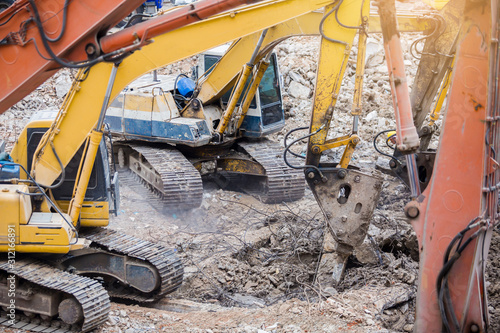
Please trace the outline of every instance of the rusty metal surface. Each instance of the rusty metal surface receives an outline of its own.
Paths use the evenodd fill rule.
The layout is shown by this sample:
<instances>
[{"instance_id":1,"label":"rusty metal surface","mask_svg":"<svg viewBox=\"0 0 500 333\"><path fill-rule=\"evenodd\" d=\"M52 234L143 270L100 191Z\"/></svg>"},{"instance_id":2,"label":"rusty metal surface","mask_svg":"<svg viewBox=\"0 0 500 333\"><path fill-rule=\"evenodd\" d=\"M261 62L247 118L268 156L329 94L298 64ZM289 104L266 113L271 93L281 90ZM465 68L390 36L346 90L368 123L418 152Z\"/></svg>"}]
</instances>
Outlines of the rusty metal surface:
<instances>
[{"instance_id":1,"label":"rusty metal surface","mask_svg":"<svg viewBox=\"0 0 500 333\"><path fill-rule=\"evenodd\" d=\"M382 187L382 179L361 172L356 170L334 169L322 170L323 174L327 179L325 183L318 179L307 179L309 185L327 221L329 228L335 239L339 244L337 251L344 252L349 252L362 243L366 235L374 209L378 201ZM346 173L345 177L341 178L344 172Z\"/></svg>"},{"instance_id":2,"label":"rusty metal surface","mask_svg":"<svg viewBox=\"0 0 500 333\"><path fill-rule=\"evenodd\" d=\"M217 160L217 168L231 173L240 173L248 175L265 176L266 174L266 170L262 165L247 157L242 157L240 158L236 156L231 156L229 157L224 157Z\"/></svg>"},{"instance_id":3,"label":"rusty metal surface","mask_svg":"<svg viewBox=\"0 0 500 333\"><path fill-rule=\"evenodd\" d=\"M0 39L2 43L0 47L0 114L27 95L55 73L60 66L53 60L42 58L49 56L45 50L41 50L39 54L37 48L44 49L41 36L33 21L33 11L27 0L18 1L12 6L0 14ZM68 60L79 61L88 59L85 49L87 44L92 43L96 44L97 35L115 25L141 4L142 0L122 0L104 1L96 0L76 1L54 0L50 1L40 0L35 0L34 3L44 21L43 26L48 37L54 39L61 34L60 39L55 42L50 42L50 46L56 55ZM67 4L67 25L65 31L63 27L64 5Z\"/></svg>"},{"instance_id":4,"label":"rusty metal surface","mask_svg":"<svg viewBox=\"0 0 500 333\"><path fill-rule=\"evenodd\" d=\"M212 15L218 14L242 5L255 3L262 0L201 0L187 6L179 7L156 18L148 21L137 24L130 28L122 30L114 34L103 37L100 41L101 48L104 53L108 53L139 42L143 44L150 41L150 39L173 30L184 26L207 18Z\"/></svg>"},{"instance_id":5,"label":"rusty metal surface","mask_svg":"<svg viewBox=\"0 0 500 333\"><path fill-rule=\"evenodd\" d=\"M436 152L426 151L428 152L422 152L416 153L416 162L417 168L420 187L421 191L425 190L431 179L436 155ZM390 164L391 169L394 173L405 185L409 187L408 170L407 172L406 163L402 155L400 153L395 155L395 157L401 157L397 160L399 160L400 164L391 161Z\"/></svg>"},{"instance_id":6,"label":"rusty metal surface","mask_svg":"<svg viewBox=\"0 0 500 333\"><path fill-rule=\"evenodd\" d=\"M458 35L463 21L463 13L465 0L452 0L440 11L439 15L434 16L434 25L437 31L426 39L424 47L423 47L418 69L413 84L410 98L415 126L420 129L426 117L429 113L434 99L448 68L452 65L453 58L448 56L455 53Z\"/></svg>"}]
</instances>

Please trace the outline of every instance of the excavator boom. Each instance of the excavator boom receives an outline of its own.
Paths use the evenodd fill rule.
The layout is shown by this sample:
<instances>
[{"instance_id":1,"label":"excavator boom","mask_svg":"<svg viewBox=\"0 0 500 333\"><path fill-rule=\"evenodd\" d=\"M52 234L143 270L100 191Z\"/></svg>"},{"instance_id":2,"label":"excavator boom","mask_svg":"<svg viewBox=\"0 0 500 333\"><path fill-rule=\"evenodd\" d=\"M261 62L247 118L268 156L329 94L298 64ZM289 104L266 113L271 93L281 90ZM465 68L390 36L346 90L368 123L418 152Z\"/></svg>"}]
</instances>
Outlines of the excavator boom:
<instances>
[{"instance_id":1,"label":"excavator boom","mask_svg":"<svg viewBox=\"0 0 500 333\"><path fill-rule=\"evenodd\" d=\"M62 66L56 61L56 57L68 61L74 62L87 60L86 48L97 43L97 38L116 24L141 4L143 0L126 0L104 1L95 0L75 1L56 0L48 2L44 1L22 0L16 2L6 10L0 13L0 114L27 95L56 72ZM36 25L37 16L41 23L41 29ZM53 54L46 53L49 47Z\"/></svg>"},{"instance_id":2,"label":"excavator boom","mask_svg":"<svg viewBox=\"0 0 500 333\"><path fill-rule=\"evenodd\" d=\"M165 65L199 53L216 45L225 43L254 32L259 31L290 19L321 8L331 1L323 0L289 0L285 1L267 1L263 3L244 7L235 13L226 13L215 16L199 23L191 24L178 29L174 32L155 37L154 42L136 51L120 62L112 88L108 97L110 102L132 81L143 74ZM56 122L53 129L48 133L46 142L52 142L63 165L66 166L92 130L96 126L105 98L108 83L114 64L103 62L95 65L83 76L84 80L74 82L74 86L69 93ZM52 149L41 149L39 154L34 158L33 169L37 181L48 186L53 183L61 173L59 162ZM26 149L16 144L13 149L11 155L16 162L23 164L27 162ZM176 45L176 52L165 52L166 45ZM204 34L197 33L202 22L203 30L212 38L206 38ZM28 135L24 131L21 136ZM20 142L26 142L23 138ZM259 16L259 20L254 19Z\"/></svg>"},{"instance_id":3,"label":"excavator boom","mask_svg":"<svg viewBox=\"0 0 500 333\"><path fill-rule=\"evenodd\" d=\"M127 28L117 33L106 36L108 31L143 2L142 0L116 0L112 1L82 0L78 1L58 0L48 2L39 0L21 0L0 14L0 114L24 97L56 72L60 67L80 68L89 67L103 61L118 61L119 57L126 56L130 52L150 42L150 38L241 5L259 1L257 0L205 0L189 6L176 8L166 14L132 27Z\"/></svg>"}]
</instances>

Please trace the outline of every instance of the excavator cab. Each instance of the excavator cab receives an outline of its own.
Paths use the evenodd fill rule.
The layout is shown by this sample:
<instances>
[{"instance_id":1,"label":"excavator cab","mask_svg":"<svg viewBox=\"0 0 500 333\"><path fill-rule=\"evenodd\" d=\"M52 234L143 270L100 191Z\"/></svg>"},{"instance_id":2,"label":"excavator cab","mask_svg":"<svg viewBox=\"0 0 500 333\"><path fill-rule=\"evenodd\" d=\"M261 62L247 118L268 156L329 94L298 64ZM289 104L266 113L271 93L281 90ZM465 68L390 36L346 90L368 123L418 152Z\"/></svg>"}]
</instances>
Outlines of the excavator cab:
<instances>
[{"instance_id":1,"label":"excavator cab","mask_svg":"<svg viewBox=\"0 0 500 333\"><path fill-rule=\"evenodd\" d=\"M221 97L220 102L201 106L202 112L190 113L188 107L191 102L188 97L192 95L194 89L194 82L183 74L178 76L156 75L147 74L132 83L113 101L108 109L105 120L114 136L123 138L167 143L174 145L181 144L190 147L198 147L209 143L229 102L233 85L228 85L226 93ZM262 138L283 128L285 124L280 77L276 55L272 53L269 66L265 72L258 90L251 103L248 111L239 129L239 137ZM207 75L223 55L228 46L223 45L200 54L198 65L194 73L195 79L199 72ZM184 86L184 82L191 82L191 85ZM237 105L241 104L242 96Z\"/></svg>"},{"instance_id":2,"label":"excavator cab","mask_svg":"<svg viewBox=\"0 0 500 333\"><path fill-rule=\"evenodd\" d=\"M85 227L107 226L110 213L117 213L119 204L118 183L116 175L112 175L110 166L108 162L108 150L104 138L100 144L86 193L80 217L80 226ZM20 140L26 152L26 161L28 168L27 170L31 170L33 156L41 139L52 123L57 113L55 110L38 111L31 119L21 135ZM84 151L85 144L83 144L65 168L64 177L60 186L51 190L54 198L59 207L66 212L73 195L77 176ZM59 177L55 182L56 184L62 179Z\"/></svg>"},{"instance_id":3,"label":"excavator cab","mask_svg":"<svg viewBox=\"0 0 500 333\"><path fill-rule=\"evenodd\" d=\"M260 83L258 91L253 98L247 113L239 129L240 133L242 137L261 138L280 130L285 126L285 121L281 89L282 85L276 53L272 53L269 66L265 72ZM196 73L204 73L208 75L227 50L228 46L223 45L202 53ZM221 104L225 107L228 105L234 85L228 85L228 90L221 98ZM242 94L237 104L238 107L243 100L244 95ZM244 90L246 91L251 79L248 79Z\"/></svg>"}]
</instances>

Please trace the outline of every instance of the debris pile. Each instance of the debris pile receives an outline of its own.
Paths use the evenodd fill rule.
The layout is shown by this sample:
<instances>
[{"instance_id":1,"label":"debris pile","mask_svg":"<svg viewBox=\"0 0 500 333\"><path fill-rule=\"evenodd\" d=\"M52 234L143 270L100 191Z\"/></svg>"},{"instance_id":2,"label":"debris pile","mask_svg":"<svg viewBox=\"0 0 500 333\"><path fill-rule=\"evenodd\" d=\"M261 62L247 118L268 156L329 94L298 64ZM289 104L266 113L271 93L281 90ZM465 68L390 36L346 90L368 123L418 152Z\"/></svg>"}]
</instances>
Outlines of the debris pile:
<instances>
[{"instance_id":1,"label":"debris pile","mask_svg":"<svg viewBox=\"0 0 500 333\"><path fill-rule=\"evenodd\" d=\"M412 332L418 273L418 248L415 234L403 214L403 208L408 199L408 191L395 177L384 175L386 182L365 241L351 256L343 281L327 293L316 286L315 279L325 233L324 219L310 191L299 201L287 204L265 205L245 194L217 189L210 182L206 187L201 207L185 213L160 213L152 209L147 197L123 185L121 193L122 209L119 216L112 220L110 228L134 234L138 237L176 247L185 264L185 281L180 290L150 308L115 303L109 320L98 332L123 333L187 331L192 332L260 332L351 331ZM363 141L356 148L352 163L366 170L381 166L387 168L388 161L374 151L372 140L378 132L395 127L388 78L379 36L371 34L368 43L363 101L364 108L359 134ZM284 102L287 120L286 128L271 138L283 144L285 134L291 129L308 125L310 121L319 37L295 37L281 43L276 49L284 84ZM0 116L0 132L9 150L34 111L48 108L58 108L74 74L71 70L62 70L26 98ZM351 109L356 59L350 56L330 131L331 138L349 133L352 125ZM499 237L495 232L488 270L490 309L493 331L500 330L500 275L497 269L500 265L494 254L499 251ZM189 73L196 59L190 58L177 65L170 65L162 70L162 74ZM409 75L415 75L416 62L408 53L404 58ZM342 153L341 148L325 153L326 160L338 161ZM304 154L306 140L293 149ZM408 46L416 36L405 35L403 40ZM306 131L292 134L290 140L299 138Z\"/></svg>"}]
</instances>

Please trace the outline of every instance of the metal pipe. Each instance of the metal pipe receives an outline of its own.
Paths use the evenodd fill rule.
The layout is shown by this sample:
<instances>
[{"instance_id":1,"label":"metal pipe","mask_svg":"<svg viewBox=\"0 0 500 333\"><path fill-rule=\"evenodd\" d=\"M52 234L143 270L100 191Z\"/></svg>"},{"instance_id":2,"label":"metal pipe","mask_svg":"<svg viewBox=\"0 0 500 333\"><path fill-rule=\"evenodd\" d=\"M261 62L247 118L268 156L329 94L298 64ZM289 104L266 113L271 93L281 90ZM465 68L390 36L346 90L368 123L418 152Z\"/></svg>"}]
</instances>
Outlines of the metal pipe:
<instances>
[{"instance_id":1,"label":"metal pipe","mask_svg":"<svg viewBox=\"0 0 500 333\"><path fill-rule=\"evenodd\" d=\"M254 62L261 47L264 39L267 33L268 29L264 29L258 41L250 60L243 67L242 72L237 83L223 116L218 126L216 131L219 135L220 138L225 131L231 119L237 103L240 97L243 92L245 85L249 77L254 66Z\"/></svg>"},{"instance_id":2,"label":"metal pipe","mask_svg":"<svg viewBox=\"0 0 500 333\"><path fill-rule=\"evenodd\" d=\"M88 145L85 152L85 156L81 156L84 160L83 164L81 167L81 172L78 176L75 186L75 192L68 209L68 213L72 221L75 225L79 217L85 196L99 146L103 136L103 132L102 131L106 112L117 73L119 64L114 64L112 69L110 75L99 118L95 129L90 132L88 136Z\"/></svg>"},{"instance_id":3,"label":"metal pipe","mask_svg":"<svg viewBox=\"0 0 500 333\"><path fill-rule=\"evenodd\" d=\"M362 100L363 82L365 67L366 47L367 35L365 31L361 30L358 35L359 36L357 60L356 69L355 84L352 108L351 115L353 115L353 128L352 133L355 134L358 132L359 117L362 112Z\"/></svg>"},{"instance_id":4,"label":"metal pipe","mask_svg":"<svg viewBox=\"0 0 500 333\"><path fill-rule=\"evenodd\" d=\"M250 106L252 100L259 86L265 72L270 64L269 59L271 53L269 53L267 58L260 62L257 70L255 74L251 85L240 107L241 112L236 129L240 128Z\"/></svg>"},{"instance_id":5,"label":"metal pipe","mask_svg":"<svg viewBox=\"0 0 500 333\"><path fill-rule=\"evenodd\" d=\"M106 112L109 102L112 90L116 77L119 64L114 64L110 76L107 87L102 106L99 118L97 123L96 128L97 131L101 131L103 125Z\"/></svg>"},{"instance_id":6,"label":"metal pipe","mask_svg":"<svg viewBox=\"0 0 500 333\"><path fill-rule=\"evenodd\" d=\"M414 154L408 154L405 156L406 160L407 167L409 178L409 182L411 193L411 197L412 199L416 198L421 194L420 185L418 174L418 171L416 163L416 159Z\"/></svg>"},{"instance_id":7,"label":"metal pipe","mask_svg":"<svg viewBox=\"0 0 500 333\"><path fill-rule=\"evenodd\" d=\"M261 34L258 41L256 46L254 50L250 60L248 63L249 65L253 66L256 58L258 54L263 43L265 37L268 31L268 29L264 29Z\"/></svg>"},{"instance_id":8,"label":"metal pipe","mask_svg":"<svg viewBox=\"0 0 500 333\"><path fill-rule=\"evenodd\" d=\"M379 13L383 35L385 54L386 57L393 100L397 130L397 145L399 150L404 153L411 153L417 150L419 146L419 139L417 130L414 124L408 87L405 72L404 60L401 45L399 33L397 28L395 0L379 1Z\"/></svg>"},{"instance_id":9,"label":"metal pipe","mask_svg":"<svg viewBox=\"0 0 500 333\"><path fill-rule=\"evenodd\" d=\"M100 142L101 142L103 134L102 131L97 131L93 130L89 136L89 143L85 157L84 163L82 169L73 199L71 200L70 205L68 209L68 213L71 219L73 224L75 225L79 218L82 206L87 188L94 164Z\"/></svg>"},{"instance_id":10,"label":"metal pipe","mask_svg":"<svg viewBox=\"0 0 500 333\"><path fill-rule=\"evenodd\" d=\"M451 66L447 70L447 74L445 74L445 79L442 84L438 98L438 99L433 110L430 115L430 121L428 125L429 126L433 126L435 122L439 119L440 112L447 94L451 81L452 71L453 73L454 59L453 62Z\"/></svg>"},{"instance_id":11,"label":"metal pipe","mask_svg":"<svg viewBox=\"0 0 500 333\"><path fill-rule=\"evenodd\" d=\"M357 134L359 125L359 116L357 115L356 114L353 118L353 128L352 132L353 134Z\"/></svg>"}]
</instances>

